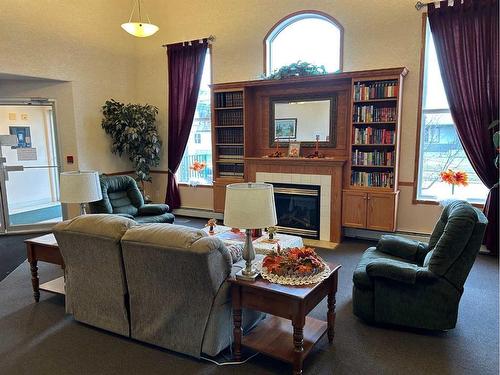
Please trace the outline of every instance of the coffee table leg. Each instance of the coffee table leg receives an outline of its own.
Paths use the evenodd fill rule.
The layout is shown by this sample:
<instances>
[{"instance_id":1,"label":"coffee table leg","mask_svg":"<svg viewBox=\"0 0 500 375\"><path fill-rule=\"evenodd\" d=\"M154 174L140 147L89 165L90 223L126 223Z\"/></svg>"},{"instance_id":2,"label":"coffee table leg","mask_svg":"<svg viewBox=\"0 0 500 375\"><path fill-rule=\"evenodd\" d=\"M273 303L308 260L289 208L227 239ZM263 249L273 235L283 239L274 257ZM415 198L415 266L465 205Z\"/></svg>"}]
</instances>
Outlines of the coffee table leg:
<instances>
[{"instance_id":1,"label":"coffee table leg","mask_svg":"<svg viewBox=\"0 0 500 375\"><path fill-rule=\"evenodd\" d=\"M293 322L293 338L294 348L293 371L293 375L302 375L303 351L303 332L304 322Z\"/></svg>"},{"instance_id":2,"label":"coffee table leg","mask_svg":"<svg viewBox=\"0 0 500 375\"><path fill-rule=\"evenodd\" d=\"M35 302L39 302L40 297L39 286L39 280L38 273L37 260L31 260L30 263L31 278L34 295Z\"/></svg>"},{"instance_id":3,"label":"coffee table leg","mask_svg":"<svg viewBox=\"0 0 500 375\"><path fill-rule=\"evenodd\" d=\"M336 302L336 296L338 281L338 276L336 271L333 278L332 283L333 283L330 293L329 291L327 302L328 302L327 323L328 324L327 331L328 339L331 344L333 342L334 334L334 329L336 313L335 314Z\"/></svg>"},{"instance_id":4,"label":"coffee table leg","mask_svg":"<svg viewBox=\"0 0 500 375\"><path fill-rule=\"evenodd\" d=\"M240 288L233 285L232 289L233 311L233 322L234 326L233 331L234 340L233 345L233 356L236 361L241 361L241 343L242 331L241 327L242 319L242 314L240 296Z\"/></svg>"}]
</instances>

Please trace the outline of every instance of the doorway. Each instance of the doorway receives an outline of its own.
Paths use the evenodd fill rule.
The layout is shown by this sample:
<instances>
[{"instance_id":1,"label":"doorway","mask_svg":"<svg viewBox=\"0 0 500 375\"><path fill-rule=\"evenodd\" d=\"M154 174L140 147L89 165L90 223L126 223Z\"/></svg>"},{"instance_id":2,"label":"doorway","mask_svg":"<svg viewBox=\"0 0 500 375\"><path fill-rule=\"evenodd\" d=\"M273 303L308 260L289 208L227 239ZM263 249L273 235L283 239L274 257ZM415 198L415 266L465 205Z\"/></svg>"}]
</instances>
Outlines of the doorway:
<instances>
[{"instance_id":1,"label":"doorway","mask_svg":"<svg viewBox=\"0 0 500 375\"><path fill-rule=\"evenodd\" d=\"M9 100L1 99L0 105L0 234L17 232L40 231L50 230L54 224L62 220L63 214L62 208L59 198L59 162L57 142L55 107L55 102L47 99L37 100Z\"/></svg>"}]
</instances>

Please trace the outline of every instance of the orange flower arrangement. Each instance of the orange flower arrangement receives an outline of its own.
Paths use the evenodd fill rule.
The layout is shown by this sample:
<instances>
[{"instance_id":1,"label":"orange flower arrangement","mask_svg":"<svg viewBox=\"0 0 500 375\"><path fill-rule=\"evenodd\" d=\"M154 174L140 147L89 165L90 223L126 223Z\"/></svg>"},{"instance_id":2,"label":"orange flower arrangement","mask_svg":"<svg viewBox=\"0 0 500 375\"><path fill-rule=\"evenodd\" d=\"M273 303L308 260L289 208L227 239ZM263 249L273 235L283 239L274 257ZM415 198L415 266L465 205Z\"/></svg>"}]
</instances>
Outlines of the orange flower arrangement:
<instances>
[{"instance_id":1,"label":"orange flower arrangement","mask_svg":"<svg viewBox=\"0 0 500 375\"><path fill-rule=\"evenodd\" d=\"M273 252L265 257L263 261L262 266L266 268L269 273L281 276L307 276L315 274L322 271L325 267L322 260L312 248L304 247L299 248L295 247L288 250Z\"/></svg>"},{"instance_id":2,"label":"orange flower arrangement","mask_svg":"<svg viewBox=\"0 0 500 375\"><path fill-rule=\"evenodd\" d=\"M460 186L458 185L467 186L468 184L468 176L466 172L462 171L454 171L451 169L449 169L440 173L441 179L444 182L451 185L452 190L452 194L453 196L455 190L455 186Z\"/></svg>"},{"instance_id":3,"label":"orange flower arrangement","mask_svg":"<svg viewBox=\"0 0 500 375\"><path fill-rule=\"evenodd\" d=\"M446 170L448 171L442 171L440 174L442 181L451 185L458 185L467 186L468 184L468 176L466 172L462 171L456 171L456 172L451 169Z\"/></svg>"},{"instance_id":4,"label":"orange flower arrangement","mask_svg":"<svg viewBox=\"0 0 500 375\"><path fill-rule=\"evenodd\" d=\"M206 163L204 162L200 162L196 160L195 160L191 166L189 167L190 169L195 171L196 172L201 172L206 167Z\"/></svg>"}]
</instances>

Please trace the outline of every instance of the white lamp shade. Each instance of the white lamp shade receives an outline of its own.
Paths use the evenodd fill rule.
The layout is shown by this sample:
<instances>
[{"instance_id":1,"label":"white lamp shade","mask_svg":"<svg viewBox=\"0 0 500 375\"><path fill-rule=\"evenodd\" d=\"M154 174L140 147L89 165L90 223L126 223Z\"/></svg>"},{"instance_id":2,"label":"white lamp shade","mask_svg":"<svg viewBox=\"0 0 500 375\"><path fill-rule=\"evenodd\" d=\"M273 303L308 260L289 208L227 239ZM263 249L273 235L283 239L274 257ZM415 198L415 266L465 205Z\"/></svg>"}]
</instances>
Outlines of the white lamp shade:
<instances>
[{"instance_id":1,"label":"white lamp shade","mask_svg":"<svg viewBox=\"0 0 500 375\"><path fill-rule=\"evenodd\" d=\"M271 184L261 183L238 183L226 185L226 191L224 221L224 225L235 228L248 229L259 229L276 225L277 221L273 187Z\"/></svg>"},{"instance_id":2,"label":"white lamp shade","mask_svg":"<svg viewBox=\"0 0 500 375\"><path fill-rule=\"evenodd\" d=\"M79 171L77 172L64 172L60 174L60 201L63 203L84 203L97 201L102 199L102 195L98 172L92 171Z\"/></svg>"},{"instance_id":3,"label":"white lamp shade","mask_svg":"<svg viewBox=\"0 0 500 375\"><path fill-rule=\"evenodd\" d=\"M152 35L156 33L159 29L159 27L153 24L140 22L129 22L121 25L124 30L130 34L137 37L147 37Z\"/></svg>"}]
</instances>

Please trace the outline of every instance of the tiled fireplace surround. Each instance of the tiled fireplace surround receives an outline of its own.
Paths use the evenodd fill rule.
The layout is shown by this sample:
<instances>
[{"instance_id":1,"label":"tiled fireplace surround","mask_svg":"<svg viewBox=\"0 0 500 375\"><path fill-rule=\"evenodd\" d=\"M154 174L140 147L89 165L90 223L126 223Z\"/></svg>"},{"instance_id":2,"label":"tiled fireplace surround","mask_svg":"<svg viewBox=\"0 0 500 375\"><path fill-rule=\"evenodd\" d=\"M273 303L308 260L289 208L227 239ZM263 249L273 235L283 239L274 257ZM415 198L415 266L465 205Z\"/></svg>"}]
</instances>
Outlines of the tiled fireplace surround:
<instances>
[{"instance_id":1,"label":"tiled fireplace surround","mask_svg":"<svg viewBox=\"0 0 500 375\"><path fill-rule=\"evenodd\" d=\"M326 241L330 241L331 211L331 175L321 175L301 174L256 172L256 182L283 183L291 184L312 185L321 186L320 205L320 232L319 234L320 240Z\"/></svg>"},{"instance_id":2,"label":"tiled fireplace surround","mask_svg":"<svg viewBox=\"0 0 500 375\"><path fill-rule=\"evenodd\" d=\"M341 227L342 207L343 167L346 161L344 157L328 157L320 159L296 158L283 158L245 157L245 181L252 181L276 183L311 185L318 185L321 187L320 206L320 231L319 236L320 240L338 243L342 242L342 225Z\"/></svg>"}]
</instances>

